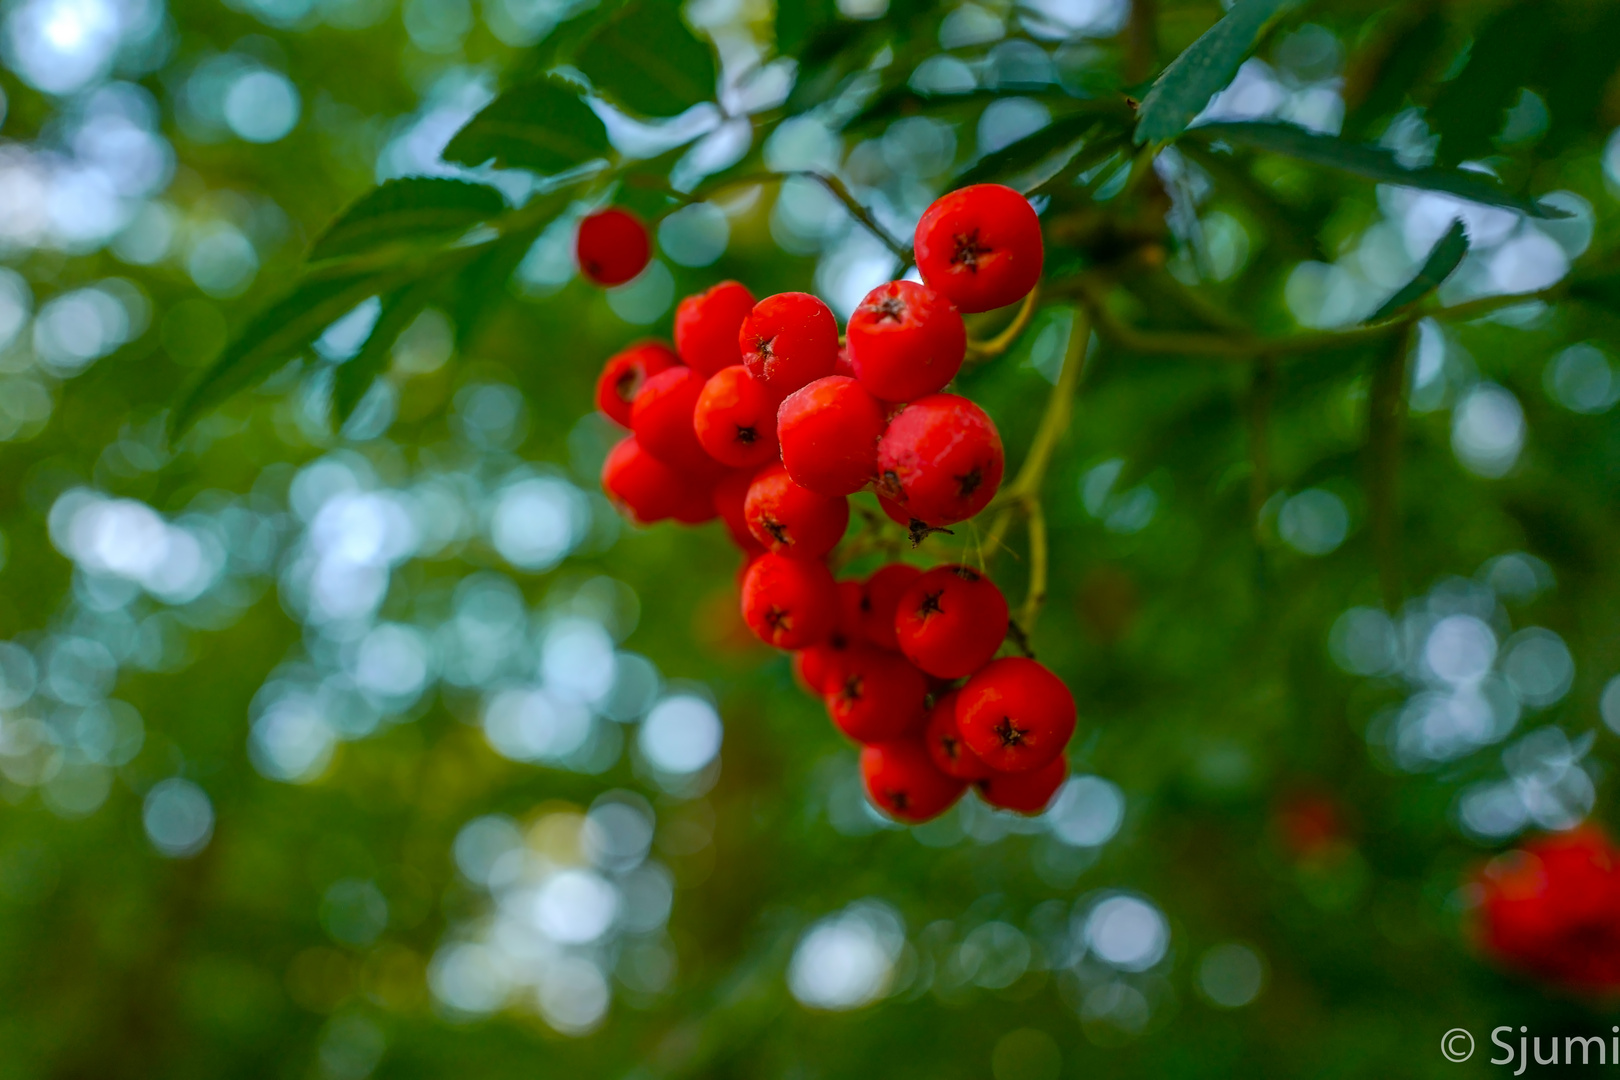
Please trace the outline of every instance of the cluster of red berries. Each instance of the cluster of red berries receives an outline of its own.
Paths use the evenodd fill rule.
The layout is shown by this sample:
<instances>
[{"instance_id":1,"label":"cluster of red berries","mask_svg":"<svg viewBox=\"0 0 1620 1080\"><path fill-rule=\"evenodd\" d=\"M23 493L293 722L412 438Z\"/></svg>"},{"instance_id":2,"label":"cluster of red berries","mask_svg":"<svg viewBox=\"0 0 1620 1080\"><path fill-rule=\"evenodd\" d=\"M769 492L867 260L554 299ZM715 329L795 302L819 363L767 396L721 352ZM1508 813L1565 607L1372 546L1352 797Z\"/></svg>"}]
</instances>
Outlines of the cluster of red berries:
<instances>
[{"instance_id":1,"label":"cluster of red berries","mask_svg":"<svg viewBox=\"0 0 1620 1080\"><path fill-rule=\"evenodd\" d=\"M763 642L796 653L796 671L806 687L822 697L838 730L863 745L861 769L872 802L901 821L925 821L947 810L971 782L993 806L1034 814L1043 810L1068 773L1063 751L1076 726L1075 701L1060 679L1031 658L995 658L1009 632L1008 604L996 585L970 567L886 565L864 581L836 581L825 560L844 537L851 515L848 495L870 488L888 516L908 529L913 540L971 518L993 500L1005 473L1001 438L989 416L968 398L944 392L964 362L968 337L962 315L1004 307L1025 297L1040 277L1043 253L1039 223L1027 200L1007 187L979 185L948 194L931 206L918 225L914 249L922 282L895 280L871 290L847 324L842 342L833 312L815 295L789 291L757 301L744 285L730 280L680 302L674 320L674 346L641 342L609 358L597 382L596 401L601 412L633 432L608 454L601 481L609 496L638 522L701 522L719 516L750 560L742 576L742 618ZM589 247L584 226L579 241L581 266L609 266L615 260Z\"/></svg>"},{"instance_id":2,"label":"cluster of red berries","mask_svg":"<svg viewBox=\"0 0 1620 1080\"><path fill-rule=\"evenodd\" d=\"M1567 832L1540 837L1489 862L1476 879L1479 895L1476 932L1482 946L1506 966L1581 992L1611 994L1620 988L1620 850L1595 826L1586 825Z\"/></svg>"}]
</instances>

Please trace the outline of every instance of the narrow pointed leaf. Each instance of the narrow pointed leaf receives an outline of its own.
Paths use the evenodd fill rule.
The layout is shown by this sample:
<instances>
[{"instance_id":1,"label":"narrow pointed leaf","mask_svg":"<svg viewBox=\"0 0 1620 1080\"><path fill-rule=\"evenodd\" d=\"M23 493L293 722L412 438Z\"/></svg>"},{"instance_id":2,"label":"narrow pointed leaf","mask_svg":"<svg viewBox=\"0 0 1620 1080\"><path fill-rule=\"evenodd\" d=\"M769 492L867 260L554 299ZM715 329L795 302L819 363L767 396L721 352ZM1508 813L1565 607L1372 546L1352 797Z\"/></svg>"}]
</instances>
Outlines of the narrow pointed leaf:
<instances>
[{"instance_id":1,"label":"narrow pointed leaf","mask_svg":"<svg viewBox=\"0 0 1620 1080\"><path fill-rule=\"evenodd\" d=\"M358 353L337 367L333 385L333 403L337 428L346 422L377 377L386 369L393 345L399 336L422 311L440 285L438 278L429 277L386 298L370 334Z\"/></svg>"},{"instance_id":2,"label":"narrow pointed leaf","mask_svg":"<svg viewBox=\"0 0 1620 1080\"><path fill-rule=\"evenodd\" d=\"M1482 173L1439 167L1407 168L1398 162L1391 151L1378 146L1356 143L1309 131L1291 124L1267 121L1208 123L1189 130L1189 134L1210 141L1223 141L1236 146L1278 153L1306 163L1332 169L1384 183L1447 194L1468 201L1511 209L1535 218L1556 218L1568 216L1565 212L1509 192L1490 176Z\"/></svg>"},{"instance_id":3,"label":"narrow pointed leaf","mask_svg":"<svg viewBox=\"0 0 1620 1080\"><path fill-rule=\"evenodd\" d=\"M710 100L715 93L717 70L711 47L696 38L681 18L678 5L671 0L634 0L606 19L575 53L574 62L601 95L632 112L651 117L675 116L693 105Z\"/></svg>"},{"instance_id":4,"label":"narrow pointed leaf","mask_svg":"<svg viewBox=\"0 0 1620 1080\"><path fill-rule=\"evenodd\" d=\"M1417 275L1386 301L1367 321L1378 322L1419 301L1437 289L1458 267L1469 250L1469 244L1463 220L1457 219L1431 251Z\"/></svg>"},{"instance_id":5,"label":"narrow pointed leaf","mask_svg":"<svg viewBox=\"0 0 1620 1080\"><path fill-rule=\"evenodd\" d=\"M1045 127L982 158L953 179L953 187L987 182L1006 183L1026 176L1043 164L1050 167L1034 186L1068 163L1082 146L1082 137L1090 141L1090 132L1106 123L1110 129L1122 129L1129 119L1122 107L1111 107L1111 103L1100 103L1097 107L1058 117Z\"/></svg>"},{"instance_id":6,"label":"narrow pointed leaf","mask_svg":"<svg viewBox=\"0 0 1620 1080\"><path fill-rule=\"evenodd\" d=\"M611 148L604 123L568 84L552 77L512 88L493 100L453 137L443 153L444 160L474 166L493 161L497 167L526 169L545 174L560 172L607 155Z\"/></svg>"},{"instance_id":7,"label":"narrow pointed leaf","mask_svg":"<svg viewBox=\"0 0 1620 1080\"><path fill-rule=\"evenodd\" d=\"M1226 15L1171 62L1144 98L1139 109L1135 140L1137 144L1167 141L1180 135L1218 92L1227 87L1271 20L1291 4L1294 0L1238 0Z\"/></svg>"},{"instance_id":8,"label":"narrow pointed leaf","mask_svg":"<svg viewBox=\"0 0 1620 1080\"><path fill-rule=\"evenodd\" d=\"M313 262L357 254L401 242L453 237L506 210L506 204L499 192L489 186L444 178L415 177L387 181L347 208L314 244L307 259Z\"/></svg>"}]
</instances>

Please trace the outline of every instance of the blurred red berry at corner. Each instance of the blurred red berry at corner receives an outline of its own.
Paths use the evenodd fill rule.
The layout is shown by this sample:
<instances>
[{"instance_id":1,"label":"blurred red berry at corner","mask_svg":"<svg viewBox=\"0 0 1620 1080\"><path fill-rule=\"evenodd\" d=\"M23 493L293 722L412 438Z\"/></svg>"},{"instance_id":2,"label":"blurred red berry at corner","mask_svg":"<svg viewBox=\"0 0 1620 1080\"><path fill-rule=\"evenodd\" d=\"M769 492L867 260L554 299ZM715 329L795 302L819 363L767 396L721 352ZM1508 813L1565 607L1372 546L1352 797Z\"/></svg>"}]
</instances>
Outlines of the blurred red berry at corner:
<instances>
[{"instance_id":1,"label":"blurred red berry at corner","mask_svg":"<svg viewBox=\"0 0 1620 1080\"><path fill-rule=\"evenodd\" d=\"M605 363L596 383L595 402L602 413L625 428L630 428L632 403L647 379L680 363L679 357L666 344L656 341L643 341L631 345L610 357Z\"/></svg>"},{"instance_id":2,"label":"blurred red berry at corner","mask_svg":"<svg viewBox=\"0 0 1620 1080\"><path fill-rule=\"evenodd\" d=\"M648 231L638 218L622 208L610 207L586 216L580 223L576 237L576 259L583 274L594 283L604 286L616 286L632 280L649 264L651 251Z\"/></svg>"}]
</instances>

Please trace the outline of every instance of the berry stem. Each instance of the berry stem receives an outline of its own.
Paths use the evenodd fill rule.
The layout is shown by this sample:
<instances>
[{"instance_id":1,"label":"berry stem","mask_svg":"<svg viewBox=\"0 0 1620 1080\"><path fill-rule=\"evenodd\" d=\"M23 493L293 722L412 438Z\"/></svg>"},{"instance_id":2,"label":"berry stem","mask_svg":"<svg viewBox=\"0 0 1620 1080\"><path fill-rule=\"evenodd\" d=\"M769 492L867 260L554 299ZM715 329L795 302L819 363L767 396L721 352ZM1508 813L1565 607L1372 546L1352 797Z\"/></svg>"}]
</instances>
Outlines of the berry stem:
<instances>
[{"instance_id":1,"label":"berry stem","mask_svg":"<svg viewBox=\"0 0 1620 1080\"><path fill-rule=\"evenodd\" d=\"M850 214L884 244L900 261L902 270L914 261L914 255L911 248L903 244L888 232L852 194L842 180L834 175L811 171L806 171L795 174L812 178L819 182L844 205Z\"/></svg>"},{"instance_id":2,"label":"berry stem","mask_svg":"<svg viewBox=\"0 0 1620 1080\"><path fill-rule=\"evenodd\" d=\"M985 359L1003 354L1020 337L1031 321L1038 305L1039 288L1038 284L1025 297L1012 322L993 337L983 342L969 340L967 346L968 357L975 359Z\"/></svg>"}]
</instances>

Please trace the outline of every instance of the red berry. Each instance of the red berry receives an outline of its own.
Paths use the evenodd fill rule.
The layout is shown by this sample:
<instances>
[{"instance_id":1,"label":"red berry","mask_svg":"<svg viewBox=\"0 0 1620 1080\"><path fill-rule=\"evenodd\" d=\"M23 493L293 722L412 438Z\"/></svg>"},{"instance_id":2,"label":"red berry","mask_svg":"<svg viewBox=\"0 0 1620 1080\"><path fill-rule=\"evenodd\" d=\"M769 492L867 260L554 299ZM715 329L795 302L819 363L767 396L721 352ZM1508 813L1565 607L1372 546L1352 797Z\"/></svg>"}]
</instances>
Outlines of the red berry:
<instances>
[{"instance_id":1,"label":"red berry","mask_svg":"<svg viewBox=\"0 0 1620 1080\"><path fill-rule=\"evenodd\" d=\"M865 645L851 648L833 665L829 679L833 683L823 699L833 722L848 737L860 743L884 742L917 732L924 720L927 689L926 677L898 654Z\"/></svg>"},{"instance_id":2,"label":"red berry","mask_svg":"<svg viewBox=\"0 0 1620 1080\"><path fill-rule=\"evenodd\" d=\"M719 514L713 491L724 473L687 472L688 483L686 492L672 515L673 519L683 524L698 525L715 519Z\"/></svg>"},{"instance_id":3,"label":"red berry","mask_svg":"<svg viewBox=\"0 0 1620 1080\"><path fill-rule=\"evenodd\" d=\"M1620 983L1620 943L1616 937L1615 911L1620 910L1620 851L1595 825L1585 824L1570 830L1529 839L1518 849L1499 855L1484 866L1473 882L1481 895L1473 930L1482 947L1504 966L1586 993L1611 996Z\"/></svg>"},{"instance_id":4,"label":"red berry","mask_svg":"<svg viewBox=\"0 0 1620 1080\"><path fill-rule=\"evenodd\" d=\"M920 569L909 564L893 563L879 568L863 584L859 608L859 623L864 637L873 644L888 650L897 650L896 616L901 597L922 574Z\"/></svg>"},{"instance_id":5,"label":"red berry","mask_svg":"<svg viewBox=\"0 0 1620 1080\"><path fill-rule=\"evenodd\" d=\"M626 428L630 427L632 403L648 378L681 362L668 345L655 341L645 341L634 344L610 357L606 362L596 384L596 406L603 414Z\"/></svg>"},{"instance_id":6,"label":"red berry","mask_svg":"<svg viewBox=\"0 0 1620 1080\"><path fill-rule=\"evenodd\" d=\"M928 716L924 737L924 744L936 767L949 776L968 781L981 779L991 775L991 770L970 751L962 739L955 720L957 691L950 691L938 697Z\"/></svg>"},{"instance_id":7,"label":"red berry","mask_svg":"<svg viewBox=\"0 0 1620 1080\"><path fill-rule=\"evenodd\" d=\"M763 551L748 529L745 512L746 496L756 470L748 469L738 469L725 474L715 483L711 496L714 507L733 541L746 553L755 554Z\"/></svg>"},{"instance_id":8,"label":"red berry","mask_svg":"<svg viewBox=\"0 0 1620 1080\"><path fill-rule=\"evenodd\" d=\"M1060 755L1076 729L1076 705L1068 688L1054 673L1032 659L1014 657L992 661L976 673L959 692L956 714L958 728L971 751L997 772L1022 772L1038 769Z\"/></svg>"},{"instance_id":9,"label":"red berry","mask_svg":"<svg viewBox=\"0 0 1620 1080\"><path fill-rule=\"evenodd\" d=\"M623 439L610 450L602 467L602 483L605 493L625 513L638 523L648 524L671 517L681 508L692 487L683 475L646 452L632 435Z\"/></svg>"},{"instance_id":10,"label":"red berry","mask_svg":"<svg viewBox=\"0 0 1620 1080\"><path fill-rule=\"evenodd\" d=\"M702 293L684 298L677 306L674 322L674 337L676 350L684 362L706 375L712 375L724 368L743 363L738 338L742 323L755 306L755 299L746 287L736 281L724 281Z\"/></svg>"},{"instance_id":11,"label":"red berry","mask_svg":"<svg viewBox=\"0 0 1620 1080\"><path fill-rule=\"evenodd\" d=\"M835 626L838 610L837 591L831 574L822 563L768 553L757 558L747 569L742 582L742 614L746 623L763 642L783 649L798 649L823 641Z\"/></svg>"},{"instance_id":12,"label":"red berry","mask_svg":"<svg viewBox=\"0 0 1620 1080\"><path fill-rule=\"evenodd\" d=\"M675 366L649 378L632 404L631 425L639 442L651 454L675 468L714 473L719 471L717 464L699 444L694 425L694 411L705 382L701 374L687 366Z\"/></svg>"},{"instance_id":13,"label":"red berry","mask_svg":"<svg viewBox=\"0 0 1620 1080\"><path fill-rule=\"evenodd\" d=\"M1038 815L1044 811L1068 776L1068 762L1060 755L1043 766L1032 770L1014 773L993 773L976 781L980 797L991 806L1027 815Z\"/></svg>"},{"instance_id":14,"label":"red berry","mask_svg":"<svg viewBox=\"0 0 1620 1080\"><path fill-rule=\"evenodd\" d=\"M994 496L1003 478L1004 456L999 432L986 413L967 398L949 394L935 394L916 400L898 413L890 422L878 445L878 493L898 504L902 512L937 528L974 517Z\"/></svg>"},{"instance_id":15,"label":"red berry","mask_svg":"<svg viewBox=\"0 0 1620 1080\"><path fill-rule=\"evenodd\" d=\"M622 208L611 207L586 216L580 223L576 238L576 257L581 270L587 278L599 285L614 286L630 281L644 269L650 260L650 240L645 226L632 214Z\"/></svg>"},{"instance_id":16,"label":"red berry","mask_svg":"<svg viewBox=\"0 0 1620 1080\"><path fill-rule=\"evenodd\" d=\"M745 500L745 516L751 535L768 550L801 559L822 559L841 540L848 526L850 511L847 498L840 496L831 498L814 493L793 482L779 463L761 470L753 480Z\"/></svg>"},{"instance_id":17,"label":"red berry","mask_svg":"<svg viewBox=\"0 0 1620 1080\"><path fill-rule=\"evenodd\" d=\"M925 672L936 677L952 679L969 676L991 660L1005 638L1009 624L1008 605L1000 589L978 572L966 566L943 566L932 569L913 582L899 600L895 626L899 650Z\"/></svg>"},{"instance_id":18,"label":"red berry","mask_svg":"<svg viewBox=\"0 0 1620 1080\"><path fill-rule=\"evenodd\" d=\"M776 418L783 462L795 481L810 489L828 495L846 495L859 490L877 476L877 446L886 424L881 404L852 377L829 376L812 382L785 398Z\"/></svg>"},{"instance_id":19,"label":"red berry","mask_svg":"<svg viewBox=\"0 0 1620 1080\"><path fill-rule=\"evenodd\" d=\"M953 805L965 789L965 784L940 772L920 745L915 740L901 740L867 746L862 750L860 764L864 785L872 803L891 817L907 823L920 823L939 816Z\"/></svg>"},{"instance_id":20,"label":"red berry","mask_svg":"<svg viewBox=\"0 0 1620 1080\"><path fill-rule=\"evenodd\" d=\"M837 323L831 311L819 298L806 293L791 292L773 295L759 302L742 323L738 337L743 362L751 372L778 393L785 396L812 381L831 374L835 365L839 347Z\"/></svg>"},{"instance_id":21,"label":"red berry","mask_svg":"<svg viewBox=\"0 0 1620 1080\"><path fill-rule=\"evenodd\" d=\"M870 291L847 325L848 348L857 379L875 396L886 401L910 401L941 390L954 378L964 359L967 339L965 325L955 306L945 296L922 284L901 279Z\"/></svg>"},{"instance_id":22,"label":"red berry","mask_svg":"<svg viewBox=\"0 0 1620 1080\"><path fill-rule=\"evenodd\" d=\"M734 467L758 466L779 457L776 433L778 400L741 365L733 365L709 376L695 404L693 422L698 441L712 458Z\"/></svg>"},{"instance_id":23,"label":"red berry","mask_svg":"<svg viewBox=\"0 0 1620 1080\"><path fill-rule=\"evenodd\" d=\"M1031 291L1042 275L1043 245L1039 221L1028 201L1016 191L1002 185L982 184L950 192L934 202L919 220L915 235L916 262L924 282L953 301L962 313L983 312L1015 303Z\"/></svg>"},{"instance_id":24,"label":"red berry","mask_svg":"<svg viewBox=\"0 0 1620 1080\"><path fill-rule=\"evenodd\" d=\"M847 343L840 347L833 371L834 375L853 378L855 374L853 363L850 356L849 348Z\"/></svg>"},{"instance_id":25,"label":"red berry","mask_svg":"<svg viewBox=\"0 0 1620 1080\"><path fill-rule=\"evenodd\" d=\"M835 688L836 666L849 649L862 644L857 625L857 610L861 590L860 583L852 580L837 582L839 606L838 616L833 629L822 643L806 647L795 654L794 665L796 673L807 688L819 697Z\"/></svg>"}]
</instances>

